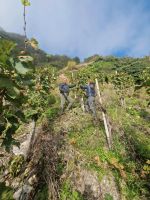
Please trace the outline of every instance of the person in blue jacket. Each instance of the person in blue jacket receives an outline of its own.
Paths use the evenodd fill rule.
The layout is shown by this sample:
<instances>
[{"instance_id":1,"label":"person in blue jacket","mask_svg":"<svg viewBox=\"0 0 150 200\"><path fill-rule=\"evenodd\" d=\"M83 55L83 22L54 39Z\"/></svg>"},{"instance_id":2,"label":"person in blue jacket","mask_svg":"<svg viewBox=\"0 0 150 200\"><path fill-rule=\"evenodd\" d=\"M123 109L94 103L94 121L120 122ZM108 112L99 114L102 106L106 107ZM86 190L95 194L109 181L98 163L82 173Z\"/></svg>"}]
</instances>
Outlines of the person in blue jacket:
<instances>
[{"instance_id":1,"label":"person in blue jacket","mask_svg":"<svg viewBox=\"0 0 150 200\"><path fill-rule=\"evenodd\" d=\"M89 82L88 84L84 86L80 86L81 89L85 90L87 99L86 100L85 104L85 108L87 112L92 111L93 116L96 120L97 118L96 112L95 101L96 92L95 89L95 83L93 81L89 81Z\"/></svg>"},{"instance_id":2,"label":"person in blue jacket","mask_svg":"<svg viewBox=\"0 0 150 200\"><path fill-rule=\"evenodd\" d=\"M60 97L61 101L61 113L65 112L64 111L65 106L66 102L68 105L66 109L67 110L69 110L71 108L74 101L69 95L70 89L71 88L75 87L77 85L75 84L68 84L67 81L64 80L63 82L59 84Z\"/></svg>"}]
</instances>

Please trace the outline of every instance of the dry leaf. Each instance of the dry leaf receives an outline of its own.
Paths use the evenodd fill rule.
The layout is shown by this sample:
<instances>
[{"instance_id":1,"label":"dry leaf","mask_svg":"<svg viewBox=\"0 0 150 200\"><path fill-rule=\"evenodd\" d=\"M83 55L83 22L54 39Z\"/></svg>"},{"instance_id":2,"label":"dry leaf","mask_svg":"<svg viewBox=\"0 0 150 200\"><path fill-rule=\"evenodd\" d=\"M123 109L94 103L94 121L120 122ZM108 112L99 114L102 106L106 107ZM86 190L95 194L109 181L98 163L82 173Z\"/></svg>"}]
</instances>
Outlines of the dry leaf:
<instances>
[{"instance_id":1,"label":"dry leaf","mask_svg":"<svg viewBox=\"0 0 150 200\"><path fill-rule=\"evenodd\" d=\"M72 145L76 144L76 142L75 138L73 138L70 140L70 144L72 144Z\"/></svg>"}]
</instances>

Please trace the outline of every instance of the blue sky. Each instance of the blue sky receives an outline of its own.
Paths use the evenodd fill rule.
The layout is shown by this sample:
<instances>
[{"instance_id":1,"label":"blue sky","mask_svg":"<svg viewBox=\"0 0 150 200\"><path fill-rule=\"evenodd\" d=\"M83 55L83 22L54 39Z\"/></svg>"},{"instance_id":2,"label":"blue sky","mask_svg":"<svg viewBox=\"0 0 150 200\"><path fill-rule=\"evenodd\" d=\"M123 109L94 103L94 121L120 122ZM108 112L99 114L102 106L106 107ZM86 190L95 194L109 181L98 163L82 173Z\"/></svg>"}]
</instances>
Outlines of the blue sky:
<instances>
[{"instance_id":1,"label":"blue sky","mask_svg":"<svg viewBox=\"0 0 150 200\"><path fill-rule=\"evenodd\" d=\"M31 6L27 8L27 29L28 37L35 37L39 42L42 49L51 54L65 54L73 57L78 56L82 59L94 54L107 55L128 56L141 57L150 54L150 0L43 0L31 0ZM22 0L0 0L0 26L4 28L6 31L15 32L23 34L23 8L20 2Z\"/></svg>"}]
</instances>

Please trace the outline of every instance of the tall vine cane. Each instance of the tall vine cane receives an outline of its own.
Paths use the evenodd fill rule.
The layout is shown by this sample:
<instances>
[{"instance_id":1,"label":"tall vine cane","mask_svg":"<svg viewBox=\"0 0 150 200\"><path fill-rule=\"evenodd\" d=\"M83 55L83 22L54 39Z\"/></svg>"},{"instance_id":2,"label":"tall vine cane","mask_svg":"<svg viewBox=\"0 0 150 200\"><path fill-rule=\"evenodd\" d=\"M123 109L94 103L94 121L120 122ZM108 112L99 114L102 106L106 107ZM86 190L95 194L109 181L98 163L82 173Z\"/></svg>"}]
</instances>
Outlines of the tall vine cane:
<instances>
[{"instance_id":1,"label":"tall vine cane","mask_svg":"<svg viewBox=\"0 0 150 200\"><path fill-rule=\"evenodd\" d=\"M23 27L25 39L24 42L25 46L24 46L26 50L27 46L27 38L26 25L27 25L26 20L26 6L24 2L24 10L23 14L24 22L24 27Z\"/></svg>"}]
</instances>

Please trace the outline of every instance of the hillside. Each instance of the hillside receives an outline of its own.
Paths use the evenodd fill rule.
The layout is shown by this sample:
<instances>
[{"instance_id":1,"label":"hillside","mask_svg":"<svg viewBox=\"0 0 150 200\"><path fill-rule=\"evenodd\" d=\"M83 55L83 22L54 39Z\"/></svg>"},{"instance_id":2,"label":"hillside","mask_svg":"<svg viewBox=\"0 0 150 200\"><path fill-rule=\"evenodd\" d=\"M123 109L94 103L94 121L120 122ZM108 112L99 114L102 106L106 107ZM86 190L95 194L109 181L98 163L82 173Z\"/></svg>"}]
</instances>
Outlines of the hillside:
<instances>
[{"instance_id":1,"label":"hillside","mask_svg":"<svg viewBox=\"0 0 150 200\"><path fill-rule=\"evenodd\" d=\"M36 69L32 75L33 85L28 88L22 89L26 97L26 101L19 108L24 114L23 120L15 111L17 105L12 104L14 103L4 105L8 112L3 113L4 119L0 125L4 139L3 145L8 145L10 152L6 153L2 147L0 150L1 161L0 190L0 200L11 200L15 194L15 199L35 199L44 200L48 199L57 200L132 200L146 200L150 198L149 187L150 159L150 103L149 98L150 84L149 80L150 64L148 57L142 58L118 58L110 56L106 57L97 56L87 59L85 63L75 65L71 65L59 70L48 63ZM81 100L85 99L83 91L80 89L80 85L86 84L89 79L94 81L98 79L102 101L102 105L99 104L99 97L96 95L96 107L98 119L97 123L94 123L91 114L87 113L82 110ZM71 83L76 83L76 87L71 90L71 95L75 100L74 104L72 109L60 115L60 103L58 87L58 76L63 73L69 78ZM111 148L108 146L102 114L104 112L111 131ZM6 128L4 130L4 122L7 118ZM15 109L10 109L9 105L13 105ZM16 121L16 114L21 119ZM13 144L20 144L20 149Z\"/></svg>"},{"instance_id":2,"label":"hillside","mask_svg":"<svg viewBox=\"0 0 150 200\"><path fill-rule=\"evenodd\" d=\"M69 57L65 55L58 55L48 54L42 50L40 49L35 49L29 45L27 45L27 50L26 48L27 53L33 57L34 59L34 63L39 66L40 64L47 63L47 62L55 67L60 68L62 68L66 66L69 61L75 61L76 63L80 63L80 59L78 57L72 58ZM25 38L24 36L19 34L7 32L1 27L0 28L0 38L1 38L12 41L17 44L17 45L14 51L14 55L17 55L21 52L19 51L24 51L24 49L25 43L24 45Z\"/></svg>"},{"instance_id":3,"label":"hillside","mask_svg":"<svg viewBox=\"0 0 150 200\"><path fill-rule=\"evenodd\" d=\"M16 49L15 49L14 53L17 54L21 51L24 51L24 45L25 37L19 34L7 32L2 28L0 26L0 37L1 37L8 40L15 42L17 45ZM47 62L47 60L46 53L44 51L40 50L41 49L36 50L30 46L27 47L27 52L32 56L33 56L34 59L36 64L38 64L42 63Z\"/></svg>"}]
</instances>

